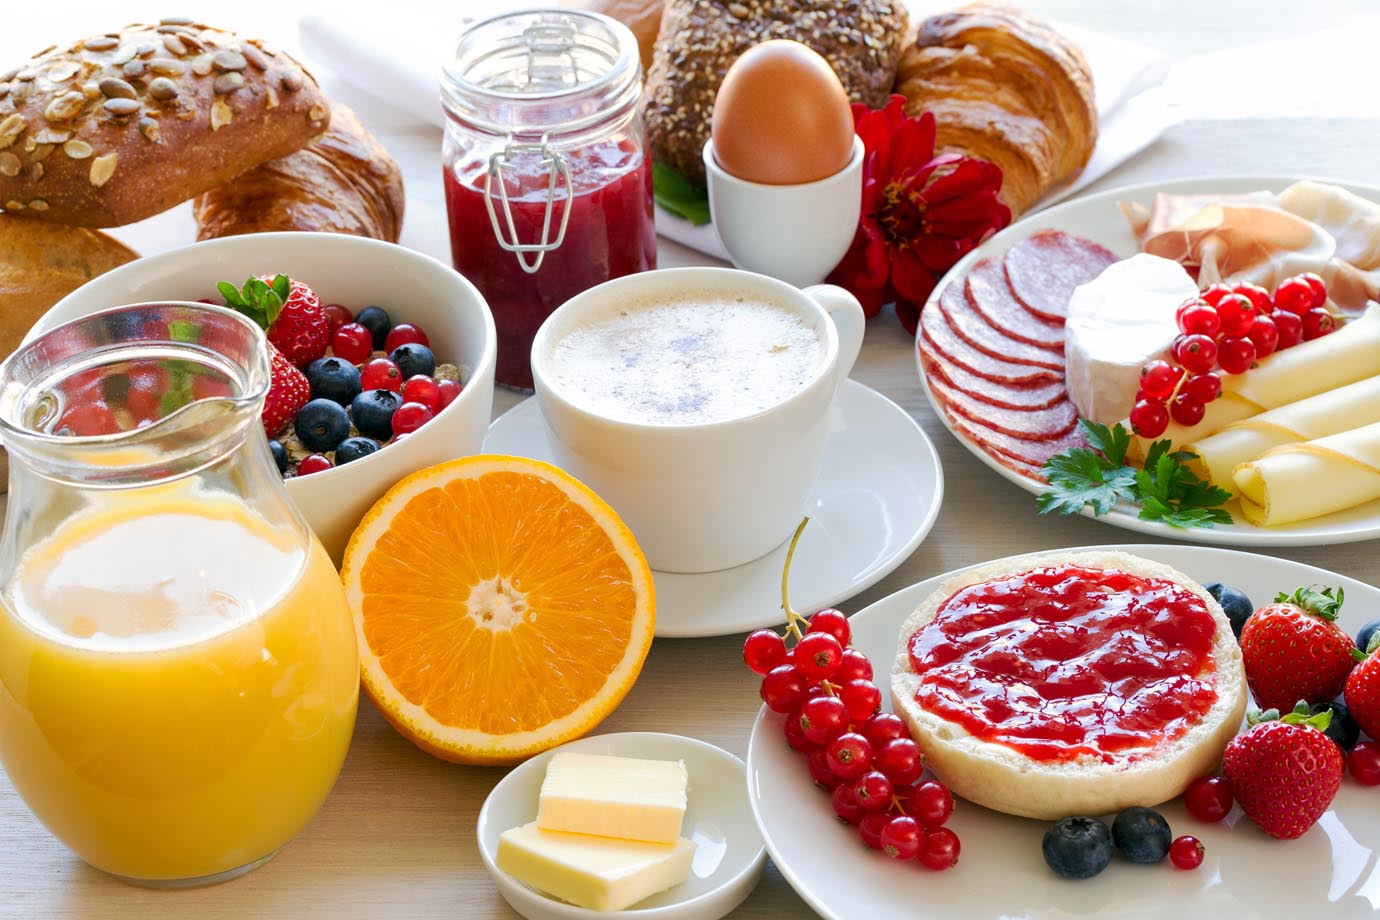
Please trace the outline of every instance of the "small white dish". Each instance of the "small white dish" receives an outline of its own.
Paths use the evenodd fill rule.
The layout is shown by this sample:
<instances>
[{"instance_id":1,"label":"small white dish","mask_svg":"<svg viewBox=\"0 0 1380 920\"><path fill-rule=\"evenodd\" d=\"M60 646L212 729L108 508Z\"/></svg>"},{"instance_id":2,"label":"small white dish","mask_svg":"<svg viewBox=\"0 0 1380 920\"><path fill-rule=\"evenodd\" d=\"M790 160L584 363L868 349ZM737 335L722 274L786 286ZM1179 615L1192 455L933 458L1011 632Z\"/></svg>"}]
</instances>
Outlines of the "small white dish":
<instances>
[{"instance_id":1,"label":"small white dish","mask_svg":"<svg viewBox=\"0 0 1380 920\"><path fill-rule=\"evenodd\" d=\"M1191 834L1205 843L1206 861L1194 871L1180 871L1168 864L1138 866L1118 857L1097 877L1074 883L1053 874L1040 856L1041 839L1050 822L1012 817L959 800L948 825L960 837L962 852L955 868L933 873L917 865L898 865L859 843L858 831L837 821L827 796L812 784L803 758L783 743L782 717L762 708L754 724L747 754L747 779L752 806L774 864L812 909L829 920L904 917L920 920L974 920L997 917L1022 920L1081 917L1194 918L1198 917L1267 918L1326 917L1330 920L1372 920L1380 906L1380 809L1375 808L1376 792L1346 777L1333 804L1316 825L1295 841L1269 839L1236 809L1220 823L1208 824L1189 817L1180 798L1158 806L1176 835ZM1322 569L1284 559L1219 548L1172 545L1107 545L1069 549L1125 551L1173 566L1201 583L1220 581L1243 590L1257 604L1309 583L1343 586L1347 600L1337 622L1352 635L1380 608L1380 589ZM889 671L897 651L900 627L921 601L957 571L935 576L874 603L850 617L854 645L871 659L882 682L884 708L890 711Z\"/></svg>"},{"instance_id":2,"label":"small white dish","mask_svg":"<svg viewBox=\"0 0 1380 920\"><path fill-rule=\"evenodd\" d=\"M765 847L748 805L744 761L713 745L688 737L659 733L616 733L583 738L533 757L512 770L493 788L481 809L476 826L481 859L505 900L528 920L580 920L613 916L552 899L500 871L495 862L500 834L536 819L539 792L550 759L558 750L684 762L688 775L688 802L681 835L697 843L689 880L617 914L639 920L716 920L736 908L756 887L765 863Z\"/></svg>"},{"instance_id":3,"label":"small white dish","mask_svg":"<svg viewBox=\"0 0 1380 920\"><path fill-rule=\"evenodd\" d=\"M876 583L907 559L934 525L943 497L943 475L937 452L926 434L906 412L882 394L849 379L838 389L821 471L801 512L812 518L801 539L792 567L791 598L797 610L812 610L842 602ZM700 574L654 573L657 601L656 637L678 638L733 634L784 622L779 593L786 551L785 543L759 559L736 568ZM484 443L484 451L551 461L554 453L535 399L525 400L493 422Z\"/></svg>"}]
</instances>

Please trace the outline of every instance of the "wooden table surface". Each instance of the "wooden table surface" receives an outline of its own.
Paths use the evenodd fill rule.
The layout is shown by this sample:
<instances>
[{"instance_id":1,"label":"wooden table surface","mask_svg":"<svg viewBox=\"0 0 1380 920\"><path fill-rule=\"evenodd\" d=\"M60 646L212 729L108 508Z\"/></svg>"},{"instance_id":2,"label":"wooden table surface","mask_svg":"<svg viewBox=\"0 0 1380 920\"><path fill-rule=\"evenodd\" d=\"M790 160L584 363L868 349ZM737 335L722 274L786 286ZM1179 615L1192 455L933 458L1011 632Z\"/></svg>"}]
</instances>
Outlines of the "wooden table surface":
<instances>
[{"instance_id":1,"label":"wooden table surface","mask_svg":"<svg viewBox=\"0 0 1380 920\"><path fill-rule=\"evenodd\" d=\"M502 770L451 766L423 754L395 733L367 703L362 702L354 742L339 782L322 812L300 838L265 867L228 885L186 892L151 892L127 886L83 865L37 823L0 773L0 918L57 917L161 918L280 917L516 917L491 886L479 860L473 831L479 808ZM940 450L946 480L944 505L934 529L915 553L890 576L842 606L849 613L927 577L990 558L1031 550L1097 543L1146 542L1145 538L1090 520L1036 518L1030 496L978 463L943 428L923 398L915 373L911 341L889 313L872 321L853 376L896 401L919 421ZM1098 182L1090 191L1143 181L1229 173L1314 175L1373 182L1380 157L1380 108L1353 117L1195 120L1174 127L1148 150ZM1166 0L1155 3L1089 3L1084 0L1039 0L1026 5L1046 15L1150 44L1177 58L1252 42L1298 37L1314 30L1348 27L1380 34L1380 11L1368 0L1328 0L1302 5L1285 2ZM656 641L636 687L598 731L652 730L689 734L744 756L751 722L758 708L757 679L740 664L741 635L722 638ZM1374 582L1379 576L1374 542L1269 552ZM758 889L733 916L743 918L805 918L812 914L770 864ZM699 264L706 260L672 243L663 245L662 265ZM39 48L62 36L35 29L23 43ZM494 414L511 407L520 397L500 391ZM430 182L434 172L407 179Z\"/></svg>"}]
</instances>

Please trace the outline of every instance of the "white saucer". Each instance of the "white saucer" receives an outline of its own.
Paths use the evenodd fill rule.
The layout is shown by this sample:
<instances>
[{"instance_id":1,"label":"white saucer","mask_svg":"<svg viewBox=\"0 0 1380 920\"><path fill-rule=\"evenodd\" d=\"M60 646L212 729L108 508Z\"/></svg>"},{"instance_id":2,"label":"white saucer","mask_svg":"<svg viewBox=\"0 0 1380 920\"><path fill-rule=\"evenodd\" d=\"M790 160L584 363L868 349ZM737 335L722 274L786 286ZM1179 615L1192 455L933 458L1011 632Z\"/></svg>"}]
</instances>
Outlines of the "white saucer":
<instances>
[{"instance_id":1,"label":"white saucer","mask_svg":"<svg viewBox=\"0 0 1380 920\"><path fill-rule=\"evenodd\" d=\"M535 820L539 793L549 759L558 751L567 750L640 758L683 761L688 773L688 802L681 835L697 843L689 880L618 914L640 920L716 920L736 908L754 889L765 865L765 848L749 807L744 761L713 745L687 737L660 733L618 733L583 738L536 756L514 769L494 787L481 809L476 826L481 859L505 900L528 920L589 920L610 915L579 907L547 897L501 871L495 862L499 837L505 830Z\"/></svg>"},{"instance_id":2,"label":"white saucer","mask_svg":"<svg viewBox=\"0 0 1380 920\"><path fill-rule=\"evenodd\" d=\"M939 457L927 435L905 411L881 394L850 379L839 390L822 470L802 512L811 516L792 565L791 600L797 610L813 610L837 604L875 584L906 560L932 527L943 499L943 477ZM784 623L780 602L780 584L786 549L784 544L764 557L737 568L702 574L654 573L657 602L656 637L697 637L732 634ZM545 424L534 398L519 404L491 423L484 444L484 451L552 461Z\"/></svg>"}]
</instances>

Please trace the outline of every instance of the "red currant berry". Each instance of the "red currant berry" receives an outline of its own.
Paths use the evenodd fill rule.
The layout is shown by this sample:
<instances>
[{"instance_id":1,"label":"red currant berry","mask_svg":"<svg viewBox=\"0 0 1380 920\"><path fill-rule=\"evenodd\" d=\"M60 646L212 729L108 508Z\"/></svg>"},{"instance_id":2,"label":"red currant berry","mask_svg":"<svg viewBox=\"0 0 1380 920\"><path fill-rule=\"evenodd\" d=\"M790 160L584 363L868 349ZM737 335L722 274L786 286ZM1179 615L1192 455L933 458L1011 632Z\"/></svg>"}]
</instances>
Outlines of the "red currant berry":
<instances>
[{"instance_id":1,"label":"red currant berry","mask_svg":"<svg viewBox=\"0 0 1380 920\"><path fill-rule=\"evenodd\" d=\"M434 416L433 410L422 402L405 402L394 411L391 422L394 435L398 436L412 433L430 421Z\"/></svg>"},{"instance_id":2,"label":"red currant berry","mask_svg":"<svg viewBox=\"0 0 1380 920\"><path fill-rule=\"evenodd\" d=\"M871 680L857 679L846 683L839 689L839 696L847 709L851 723L860 724L880 710L881 694L879 689Z\"/></svg>"},{"instance_id":3,"label":"red currant berry","mask_svg":"<svg viewBox=\"0 0 1380 920\"><path fill-rule=\"evenodd\" d=\"M360 385L363 390L386 389L400 394L402 384L402 376L396 364L388 358L379 358L368 361L361 370Z\"/></svg>"},{"instance_id":4,"label":"red currant berry","mask_svg":"<svg viewBox=\"0 0 1380 920\"><path fill-rule=\"evenodd\" d=\"M794 659L796 666L811 683L834 678L842 662L843 648L836 638L827 632L808 633L797 642L794 651Z\"/></svg>"},{"instance_id":5,"label":"red currant berry","mask_svg":"<svg viewBox=\"0 0 1380 920\"><path fill-rule=\"evenodd\" d=\"M800 753L811 754L819 747L805 737L800 727L799 712L794 710L784 721L784 734L789 746Z\"/></svg>"},{"instance_id":6,"label":"red currant berry","mask_svg":"<svg viewBox=\"0 0 1380 920\"><path fill-rule=\"evenodd\" d=\"M1230 286L1220 282L1212 285L1201 292L1198 299L1214 307L1227 295L1234 293Z\"/></svg>"},{"instance_id":7,"label":"red currant berry","mask_svg":"<svg viewBox=\"0 0 1380 920\"><path fill-rule=\"evenodd\" d=\"M1224 372L1234 375L1245 373L1255 362L1257 353L1255 345L1249 338L1239 337L1231 337L1222 339L1218 357L1218 362Z\"/></svg>"},{"instance_id":8,"label":"red currant berry","mask_svg":"<svg viewBox=\"0 0 1380 920\"><path fill-rule=\"evenodd\" d=\"M1163 402L1169 398L1184 375L1184 371L1162 360L1156 360L1145 365L1141 372L1140 389L1147 399L1159 402Z\"/></svg>"},{"instance_id":9,"label":"red currant berry","mask_svg":"<svg viewBox=\"0 0 1380 920\"><path fill-rule=\"evenodd\" d=\"M918 856L919 861L929 869L938 871L950 868L957 863L961 848L959 839L953 831L947 828L929 831L925 836Z\"/></svg>"},{"instance_id":10,"label":"red currant berry","mask_svg":"<svg viewBox=\"0 0 1380 920\"><path fill-rule=\"evenodd\" d=\"M832 608L826 608L816 612L810 617L807 633L826 633L832 635L842 647L847 648L851 640L851 630L847 618L842 612Z\"/></svg>"},{"instance_id":11,"label":"red currant berry","mask_svg":"<svg viewBox=\"0 0 1380 920\"><path fill-rule=\"evenodd\" d=\"M804 678L794 666L786 664L774 668L763 677L760 690L761 697L768 708L777 713L789 713L795 710L804 702L807 684Z\"/></svg>"},{"instance_id":12,"label":"red currant berry","mask_svg":"<svg viewBox=\"0 0 1380 920\"><path fill-rule=\"evenodd\" d=\"M441 380L436 382L440 395L440 409L443 409L456 399L460 394L462 390L462 386L458 381L448 380Z\"/></svg>"},{"instance_id":13,"label":"red currant berry","mask_svg":"<svg viewBox=\"0 0 1380 920\"><path fill-rule=\"evenodd\" d=\"M1174 362L1182 366L1183 364L1181 356L1183 348L1188 339L1187 334L1179 333L1172 342L1169 350L1170 356Z\"/></svg>"},{"instance_id":14,"label":"red currant berry","mask_svg":"<svg viewBox=\"0 0 1380 920\"><path fill-rule=\"evenodd\" d=\"M1304 313L1302 317L1302 336L1304 341L1311 341L1325 336L1336 330L1336 321L1334 316L1324 308L1313 308Z\"/></svg>"},{"instance_id":15,"label":"red currant berry","mask_svg":"<svg viewBox=\"0 0 1380 920\"><path fill-rule=\"evenodd\" d=\"M1257 312L1249 298L1239 294L1233 294L1223 298L1217 307L1222 335L1230 336L1243 336L1249 330Z\"/></svg>"},{"instance_id":16,"label":"red currant berry","mask_svg":"<svg viewBox=\"0 0 1380 920\"><path fill-rule=\"evenodd\" d=\"M1169 406L1170 414L1174 422L1185 427L1192 427L1201 422L1205 414L1205 404L1186 393L1181 393L1172 400Z\"/></svg>"},{"instance_id":17,"label":"red currant berry","mask_svg":"<svg viewBox=\"0 0 1380 920\"><path fill-rule=\"evenodd\" d=\"M908 787L919 778L924 768L924 760L918 745L908 737L890 740L875 751L874 762L876 768L885 775L898 787Z\"/></svg>"},{"instance_id":18,"label":"red currant berry","mask_svg":"<svg viewBox=\"0 0 1380 920\"><path fill-rule=\"evenodd\" d=\"M429 407L434 414L441 410L440 389L436 382L431 377L419 374L408 378L402 385L401 394L405 402L419 402Z\"/></svg>"},{"instance_id":19,"label":"red currant berry","mask_svg":"<svg viewBox=\"0 0 1380 920\"><path fill-rule=\"evenodd\" d=\"M880 748L892 740L910 737L908 729L903 719L893 713L878 713L864 722L861 728L861 732L875 748Z\"/></svg>"},{"instance_id":20,"label":"red currant berry","mask_svg":"<svg viewBox=\"0 0 1380 920\"><path fill-rule=\"evenodd\" d=\"M835 775L842 779L855 779L870 769L874 757L872 745L862 735L852 732L845 732L829 742L826 751L828 765Z\"/></svg>"},{"instance_id":21,"label":"red currant berry","mask_svg":"<svg viewBox=\"0 0 1380 920\"><path fill-rule=\"evenodd\" d=\"M1268 315L1262 314L1256 316L1247 336L1253 343L1256 348L1257 357L1263 358L1273 353L1278 348L1279 340L1279 331L1274 320Z\"/></svg>"},{"instance_id":22,"label":"red currant berry","mask_svg":"<svg viewBox=\"0 0 1380 920\"><path fill-rule=\"evenodd\" d=\"M907 860L915 858L919 853L924 836L924 832L917 821L907 816L899 815L891 818L883 828L880 835L881 848L889 857L899 860Z\"/></svg>"},{"instance_id":23,"label":"red currant berry","mask_svg":"<svg viewBox=\"0 0 1380 920\"><path fill-rule=\"evenodd\" d=\"M1313 291L1314 296L1311 307L1316 308L1324 306L1327 300L1327 288L1325 283L1321 277L1315 273L1309 272L1297 276L1309 284Z\"/></svg>"},{"instance_id":24,"label":"red currant berry","mask_svg":"<svg viewBox=\"0 0 1380 920\"><path fill-rule=\"evenodd\" d=\"M1180 364L1191 373L1204 373L1210 371L1217 362L1218 348L1216 341L1210 337L1200 334L1186 336L1180 345L1177 357Z\"/></svg>"},{"instance_id":25,"label":"red currant berry","mask_svg":"<svg viewBox=\"0 0 1380 920\"><path fill-rule=\"evenodd\" d=\"M844 683L856 679L872 680L873 675L873 666L865 654L855 648L845 648L840 666L834 677L835 682Z\"/></svg>"},{"instance_id":26,"label":"red currant berry","mask_svg":"<svg viewBox=\"0 0 1380 920\"><path fill-rule=\"evenodd\" d=\"M842 780L829 767L826 753L824 749L818 748L808 754L807 767L809 774L816 785L831 792Z\"/></svg>"},{"instance_id":27,"label":"red currant berry","mask_svg":"<svg viewBox=\"0 0 1380 920\"><path fill-rule=\"evenodd\" d=\"M1141 437L1150 438L1159 437L1166 430L1169 420L1169 413L1164 405L1149 401L1140 401L1135 404L1130 414L1130 422L1135 433Z\"/></svg>"},{"instance_id":28,"label":"red currant berry","mask_svg":"<svg viewBox=\"0 0 1380 920\"><path fill-rule=\"evenodd\" d=\"M846 823L852 825L858 825L862 819L865 813L857 801L851 783L839 783L832 791L832 805L837 816Z\"/></svg>"},{"instance_id":29,"label":"red currant berry","mask_svg":"<svg viewBox=\"0 0 1380 920\"><path fill-rule=\"evenodd\" d=\"M1244 296L1250 300L1258 313L1267 313L1271 311L1272 305L1270 294L1264 287L1248 282L1233 284L1231 289L1233 293Z\"/></svg>"},{"instance_id":30,"label":"red currant berry","mask_svg":"<svg viewBox=\"0 0 1380 920\"><path fill-rule=\"evenodd\" d=\"M1180 869L1189 870L1197 868L1203 862L1204 854L1204 848L1202 844L1197 838L1185 835L1177 838L1170 844L1169 855L1172 864Z\"/></svg>"},{"instance_id":31,"label":"red currant berry","mask_svg":"<svg viewBox=\"0 0 1380 920\"><path fill-rule=\"evenodd\" d=\"M372 350L372 334L363 326L357 323L349 322L337 329L331 339L331 350L335 356L356 365L361 365L368 360Z\"/></svg>"},{"instance_id":32,"label":"red currant berry","mask_svg":"<svg viewBox=\"0 0 1380 920\"><path fill-rule=\"evenodd\" d=\"M908 795L905 805L906 811L930 830L938 829L946 823L953 811L954 803L952 795L944 784L935 780L930 780L916 786Z\"/></svg>"},{"instance_id":33,"label":"red currant berry","mask_svg":"<svg viewBox=\"0 0 1380 920\"><path fill-rule=\"evenodd\" d=\"M1184 794L1185 807L1191 816L1198 820L1210 823L1220 821L1230 813L1234 802L1228 781L1223 776L1206 776L1195 779L1188 787Z\"/></svg>"},{"instance_id":34,"label":"red currant berry","mask_svg":"<svg viewBox=\"0 0 1380 920\"><path fill-rule=\"evenodd\" d=\"M882 830L889 822L893 816L886 811L880 812L869 812L864 815L859 825L861 838L867 847L874 849L882 849L881 834Z\"/></svg>"},{"instance_id":35,"label":"red currant berry","mask_svg":"<svg viewBox=\"0 0 1380 920\"><path fill-rule=\"evenodd\" d=\"M1277 309L1270 314L1270 318L1274 321L1278 334L1277 351L1292 347L1302 341L1303 333L1302 319L1299 315Z\"/></svg>"},{"instance_id":36,"label":"red currant berry","mask_svg":"<svg viewBox=\"0 0 1380 920\"><path fill-rule=\"evenodd\" d=\"M808 739L817 744L825 744L837 738L847 730L848 716L845 706L837 697L827 696L818 696L805 701L801 709L800 723L802 731Z\"/></svg>"},{"instance_id":37,"label":"red currant berry","mask_svg":"<svg viewBox=\"0 0 1380 920\"><path fill-rule=\"evenodd\" d=\"M881 771L871 770L857 777L854 787L855 796L860 806L867 811L885 811L891 803L892 791L893 787L891 782Z\"/></svg>"},{"instance_id":38,"label":"red currant berry","mask_svg":"<svg viewBox=\"0 0 1380 920\"><path fill-rule=\"evenodd\" d=\"M1302 315L1315 307L1314 300L1315 296L1313 288L1305 279L1296 276L1282 280L1277 286L1274 294L1273 301L1275 307L1298 315Z\"/></svg>"},{"instance_id":39,"label":"red currant berry","mask_svg":"<svg viewBox=\"0 0 1380 920\"><path fill-rule=\"evenodd\" d=\"M349 309L339 304L329 304L323 307L323 311L328 321L329 332L333 335L341 326L353 322L353 315Z\"/></svg>"},{"instance_id":40,"label":"red currant berry","mask_svg":"<svg viewBox=\"0 0 1380 920\"><path fill-rule=\"evenodd\" d=\"M429 339L424 331L415 325L407 323L402 323L392 327L386 337L383 350L390 355L394 349L403 344L415 343L430 347Z\"/></svg>"},{"instance_id":41,"label":"red currant berry","mask_svg":"<svg viewBox=\"0 0 1380 920\"><path fill-rule=\"evenodd\" d=\"M303 476L333 468L331 460L320 454L311 454L301 460L298 466L298 475Z\"/></svg>"},{"instance_id":42,"label":"red currant berry","mask_svg":"<svg viewBox=\"0 0 1380 920\"><path fill-rule=\"evenodd\" d=\"M1186 381L1181 392L1187 394L1205 405L1213 401L1219 397L1222 389L1220 377L1213 373L1191 375Z\"/></svg>"},{"instance_id":43,"label":"red currant berry","mask_svg":"<svg viewBox=\"0 0 1380 920\"><path fill-rule=\"evenodd\" d=\"M1186 335L1199 334L1215 337L1221 328L1221 318L1215 307L1202 303L1192 303L1180 308L1177 318L1179 330Z\"/></svg>"},{"instance_id":44,"label":"red currant berry","mask_svg":"<svg viewBox=\"0 0 1380 920\"><path fill-rule=\"evenodd\" d=\"M743 655L745 663L755 673L764 674L785 662L786 649L782 637L771 629L759 629L749 634L745 641Z\"/></svg>"},{"instance_id":45,"label":"red currant berry","mask_svg":"<svg viewBox=\"0 0 1380 920\"><path fill-rule=\"evenodd\" d=\"M1356 744L1349 753L1347 757L1347 764L1353 778L1363 786L1373 786L1380 785L1380 743L1373 741L1363 741Z\"/></svg>"}]
</instances>

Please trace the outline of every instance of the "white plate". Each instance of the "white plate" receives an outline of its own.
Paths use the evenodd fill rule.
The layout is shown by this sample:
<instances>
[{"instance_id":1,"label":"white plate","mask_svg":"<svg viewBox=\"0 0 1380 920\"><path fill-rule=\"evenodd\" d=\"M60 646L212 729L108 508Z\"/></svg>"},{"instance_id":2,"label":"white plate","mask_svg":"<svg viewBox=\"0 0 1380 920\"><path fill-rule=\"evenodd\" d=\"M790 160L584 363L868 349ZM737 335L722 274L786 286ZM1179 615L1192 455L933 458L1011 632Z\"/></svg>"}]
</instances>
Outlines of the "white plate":
<instances>
[{"instance_id":1,"label":"white plate","mask_svg":"<svg viewBox=\"0 0 1380 920\"><path fill-rule=\"evenodd\" d=\"M795 609L812 610L837 604L870 587L905 561L931 529L943 499L943 476L937 452L928 437L905 411L878 392L850 379L839 390L821 472L802 512L811 518L798 547L792 568L791 597ZM787 548L783 545L762 558L736 568L704 574L654 573L657 602L656 637L696 637L731 634L783 623L779 587ZM543 420L534 398L520 403L492 423L484 443L485 452L518 455L546 461L553 460Z\"/></svg>"},{"instance_id":2,"label":"white plate","mask_svg":"<svg viewBox=\"0 0 1380 920\"><path fill-rule=\"evenodd\" d=\"M1287 917L1374 918L1380 909L1380 794L1346 778L1332 808L1301 839L1285 842L1268 838L1236 809L1222 824L1204 824L1189 817L1178 799L1160 807L1176 835L1193 834L1205 844L1206 860L1197 870L1181 872L1170 865L1136 866L1116 857L1105 872L1082 883L1058 878L1046 867L1039 848L1048 823L1003 815L960 800L949 825L960 836L962 851L956 868L932 873L915 864L898 865L862 845L855 830L836 821L827 796L812 785L802 758L785 746L780 716L762 709L754 725L747 757L749 793L771 857L786 879L814 909L827 918L1060 918L1073 916L1283 918ZM1344 586L1347 599L1339 621L1352 634L1380 609L1380 590L1355 580L1292 561L1224 549L1168 545L1118 545L1083 549L1124 550L1172 565L1201 582L1220 581L1243 589L1258 605L1275 594L1310 582ZM887 675L897 649L899 628L922 599L952 574L948 572L893 594L852 616L853 644L869 656L880 675Z\"/></svg>"},{"instance_id":3,"label":"white plate","mask_svg":"<svg viewBox=\"0 0 1380 920\"><path fill-rule=\"evenodd\" d=\"M963 276L976 260L1000 255L1017 242L1042 229L1055 228L1098 242L1124 258L1139 252L1138 244L1116 204L1121 201L1138 201L1150 206L1156 193L1242 193L1260 190L1279 192L1302 177L1240 176L1157 182L1121 188L1079 198L1039 212L1002 231L954 265L932 292L929 302L934 303L948 283ZM1138 507L1124 502L1099 519L1120 528L1174 540L1242 546L1310 546L1359 541L1380 537L1380 500L1312 520L1274 527L1257 527L1246 522L1235 510L1236 523L1208 528L1175 528L1161 522L1140 520ZM1045 484L1002 466L977 444L953 428L927 386L916 350L917 367L926 395L935 413L951 434L982 462L1003 477L1036 496L1047 488ZM1321 179L1369 199L1380 202L1380 187ZM1032 500L1030 514L1037 514Z\"/></svg>"},{"instance_id":4,"label":"white plate","mask_svg":"<svg viewBox=\"0 0 1380 920\"><path fill-rule=\"evenodd\" d=\"M655 733L618 733L583 738L531 758L513 770L493 788L482 807L477 821L477 837L482 860L505 900L528 920L579 920L611 916L549 898L500 871L495 863L499 836L509 828L528 823L536 818L539 792L551 756L563 750L641 758L684 761L688 775L688 802L681 835L697 843L689 880L618 914L642 920L718 920L743 901L758 883L766 858L761 837L749 814L742 761L718 747L683 736Z\"/></svg>"}]
</instances>

